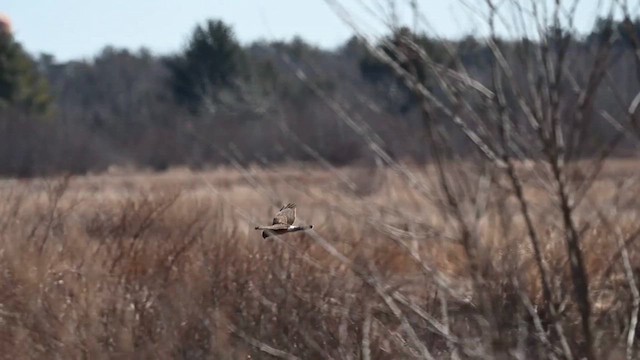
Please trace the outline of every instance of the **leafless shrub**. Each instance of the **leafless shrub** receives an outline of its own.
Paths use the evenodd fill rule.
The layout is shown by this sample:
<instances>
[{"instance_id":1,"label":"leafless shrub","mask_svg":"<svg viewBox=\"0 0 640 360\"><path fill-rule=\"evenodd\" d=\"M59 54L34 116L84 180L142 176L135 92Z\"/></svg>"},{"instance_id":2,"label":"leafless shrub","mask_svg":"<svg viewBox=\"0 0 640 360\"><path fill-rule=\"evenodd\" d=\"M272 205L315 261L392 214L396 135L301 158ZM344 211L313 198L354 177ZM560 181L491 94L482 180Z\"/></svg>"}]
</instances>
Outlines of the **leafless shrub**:
<instances>
[{"instance_id":1,"label":"leafless shrub","mask_svg":"<svg viewBox=\"0 0 640 360\"><path fill-rule=\"evenodd\" d=\"M503 218L501 203L519 204L516 198L501 199L498 191L491 191L477 234L475 267L464 243L457 240L460 229L428 209L434 205L417 190L400 187L402 179L386 168L388 182L363 202L336 180L318 183L313 180L325 170L298 172L296 183L274 185L295 194L299 186L312 194L293 200L305 205L299 213L311 215L319 233L297 234L266 242L250 230L251 217L263 217L259 189L247 193L242 176L229 185L230 169L212 177L211 184L224 190L230 204L219 202L206 186L189 186L190 176L169 181L148 174L122 189L118 178L72 179L54 209L45 194L61 186L46 186L41 180L3 187L2 218L11 217L0 234L0 321L3 325L0 334L4 357L101 357L220 358L254 357L315 358L351 358L446 357L473 358L522 351L533 358L562 353L559 336L547 330L558 322L571 352L581 333L579 307L572 301L571 276L563 246L564 233L554 230L545 214L554 204L544 204L531 215L534 227L541 230L540 247L549 271L550 289L558 308L556 316L545 311L543 292L532 248L526 241L527 227L520 216ZM635 300L630 284L640 253L637 242L629 240L637 230L637 214L619 207L621 221L598 214L581 236L586 268L591 280L592 315L600 349L619 349L619 339L626 343L629 316ZM266 184L270 175L268 171L254 172L255 179ZM63 231L47 226L52 210ZM598 180L594 187L615 188L608 180ZM587 201L610 201L590 191ZM40 251L40 237L46 228L50 237ZM321 188L340 196L326 204L331 194L314 190ZM492 343L494 354L489 355L484 341ZM28 240L34 226L40 235ZM98 181L98 190L85 191L94 187L89 181ZM394 210L406 217L401 223ZM421 173L428 178L437 171ZM606 169L606 177L616 177Z\"/></svg>"},{"instance_id":2,"label":"leafless shrub","mask_svg":"<svg viewBox=\"0 0 640 360\"><path fill-rule=\"evenodd\" d=\"M475 314L479 318L478 346L486 356L493 357L514 351L522 334L510 334L509 329L517 329L518 317L510 317L511 323L499 315L506 305L510 315L519 313L529 319L523 322L537 326L537 341L549 357L596 359L606 355L606 351L599 351L604 330L595 325L603 314L595 312L593 280L589 270L588 253L585 249L593 221L584 206L602 206L583 203L610 156L630 130L624 130L624 126L633 126L634 118L616 120L610 115L598 112L596 99L607 75L614 65L611 54L615 39L612 25L604 29L599 43L594 47L586 74L571 68L571 57L585 52L576 48L571 35L579 2L547 4L487 1L481 6L487 16L482 19L488 28L486 43L491 51L491 79L477 78L467 70L453 45L447 48L451 60L447 63L440 62L420 45L419 39L409 29L398 24L396 2L390 2L388 22L382 22L393 32L393 37L383 41L382 47L370 42L368 34L362 32L348 10L339 1L326 1L358 34L373 55L390 68L420 102L427 150L434 165L433 181L437 190L438 202L456 241L461 247L474 296ZM506 196L515 200L518 214L522 221L532 252L541 294L540 307L533 307L523 292L524 282L519 277L518 251L507 243L502 245L508 259L514 260L509 269L494 263L495 251L486 241L486 225L481 222L494 195L494 183L497 178ZM465 136L476 152L475 165L459 172L452 132L457 132ZM626 348L627 358L633 358L636 351L634 343L638 306L629 306ZM515 29L515 35L522 38L511 43L498 39L496 26ZM424 347L422 356L430 357L426 339L416 340L413 329L409 328L404 334L407 340ZM544 204L537 204L525 192L539 186L546 199ZM536 161L541 165L524 178L519 165L523 161ZM593 137L594 130L607 128L609 122L617 125L612 135ZM630 25L629 11L625 4L612 2L608 15L610 20L615 7L620 6ZM418 2L410 2L409 7L415 19L423 19ZM551 246L566 257L550 258L545 246ZM636 295L634 275L627 269L627 281ZM633 26L627 26L627 35L638 44ZM634 103L621 101L623 109L635 112ZM503 279L499 290L488 284L497 279ZM505 294L505 302L496 301L495 293ZM507 222L503 220L504 236L510 236ZM570 290L556 286L557 282L571 285ZM540 207L556 218L544 217ZM522 357L531 344L520 349ZM413 181L410 173L405 171L409 182ZM578 163L586 155L590 160ZM534 218L542 221L542 229Z\"/></svg>"}]
</instances>

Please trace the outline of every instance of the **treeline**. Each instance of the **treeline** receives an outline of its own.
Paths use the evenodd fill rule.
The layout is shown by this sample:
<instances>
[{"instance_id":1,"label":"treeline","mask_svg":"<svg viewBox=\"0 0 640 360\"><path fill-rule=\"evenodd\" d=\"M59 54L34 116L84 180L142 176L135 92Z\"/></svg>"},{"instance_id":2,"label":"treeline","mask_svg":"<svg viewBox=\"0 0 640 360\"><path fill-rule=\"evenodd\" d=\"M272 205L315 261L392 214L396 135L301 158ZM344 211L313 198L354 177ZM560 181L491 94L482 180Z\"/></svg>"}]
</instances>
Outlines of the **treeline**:
<instances>
[{"instance_id":1,"label":"treeline","mask_svg":"<svg viewBox=\"0 0 640 360\"><path fill-rule=\"evenodd\" d=\"M394 157L420 162L428 160L421 125L420 105L386 65L369 54L365 46L354 37L335 50L319 49L298 38L288 42L257 42L244 47L240 45L231 28L222 22L211 20L195 27L181 52L167 56L155 55L144 49L136 51L108 47L90 60L61 63L47 55L33 56L27 53L10 34L0 33L0 175L31 176L61 172L80 173L103 170L112 165L130 165L161 170L183 164L195 168L231 162L243 164L326 160L337 165L371 161L370 143L377 143ZM597 107L614 117L624 115L617 105L620 97L632 97L640 91L628 71L635 60L627 23L611 24L610 20L600 20L590 34L580 36L550 28L550 41L544 45L553 47L553 41L571 41L568 56L575 58L571 72L587 71L593 62L597 46L607 31L617 31L607 82L616 84L617 92L602 91L598 94ZM379 44L379 49L397 58L402 37L411 36L430 59L446 67L463 66L480 83L492 82L490 70L495 60L491 50L483 40L469 37L457 41L439 40L400 29ZM514 69L518 69L519 48L542 45L524 39L497 42ZM402 61L428 87L437 80L425 71L415 51L407 51ZM459 146L452 152L463 155L468 147L464 137L446 124L441 124ZM612 135L612 127L593 130L595 137ZM632 28L638 33L640 22L634 22ZM571 97L570 85L562 92ZM525 71L517 72L526 81ZM617 151L624 154L624 144Z\"/></svg>"}]
</instances>

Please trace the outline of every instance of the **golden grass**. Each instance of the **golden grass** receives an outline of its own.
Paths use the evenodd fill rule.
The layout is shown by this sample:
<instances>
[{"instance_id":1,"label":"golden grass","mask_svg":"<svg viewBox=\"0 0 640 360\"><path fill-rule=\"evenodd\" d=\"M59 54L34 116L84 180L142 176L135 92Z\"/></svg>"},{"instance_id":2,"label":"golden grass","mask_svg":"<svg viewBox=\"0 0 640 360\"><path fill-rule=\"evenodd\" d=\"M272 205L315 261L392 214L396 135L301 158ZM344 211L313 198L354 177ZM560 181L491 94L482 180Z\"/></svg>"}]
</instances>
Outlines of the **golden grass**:
<instances>
[{"instance_id":1,"label":"golden grass","mask_svg":"<svg viewBox=\"0 0 640 360\"><path fill-rule=\"evenodd\" d=\"M425 187L420 191L407 186L402 176L388 169L344 168L331 171L290 166L271 170L222 168L197 174L180 168L164 173L112 173L68 179L2 180L0 189L0 358L12 358L209 358L224 359L285 357L294 358L355 358L394 359L415 357L415 348L407 340L401 320L385 303L384 293L405 295L413 304L448 325L456 336L474 341L483 338L483 325L476 320L482 297L490 299L495 322L495 352L516 349L520 317L527 320L528 338L534 338L533 322L520 301L524 295L540 310L542 301L539 278L517 204L512 197L500 198L497 184L475 224L477 256L484 283L481 290L473 286L466 248L458 241L459 227L441 209L436 182L429 169L411 169ZM578 210L576 221L583 231L583 247L590 276L593 311L601 345L616 349L623 336L631 304L629 288L622 270L616 238L626 238L640 225L636 185L625 188L627 195L618 198L621 183L639 168L634 161L612 161ZM565 326L572 347L579 341L562 229L551 198L531 181L527 194L552 274L554 291L564 306ZM299 222L314 224L315 234L290 234L278 240L264 241L252 227L269 221L280 202L297 202ZM420 314L404 304L401 309L417 335L438 359L454 351ZM324 239L347 259L348 264L328 252L315 237ZM639 246L631 240L628 247L632 264L640 264ZM540 357L546 352L533 340L531 356ZM381 293L363 275L363 270L386 289ZM447 280L451 294L436 285L436 276ZM472 200L475 178L467 173L471 191L460 185ZM465 209L473 218L473 201Z\"/></svg>"}]
</instances>

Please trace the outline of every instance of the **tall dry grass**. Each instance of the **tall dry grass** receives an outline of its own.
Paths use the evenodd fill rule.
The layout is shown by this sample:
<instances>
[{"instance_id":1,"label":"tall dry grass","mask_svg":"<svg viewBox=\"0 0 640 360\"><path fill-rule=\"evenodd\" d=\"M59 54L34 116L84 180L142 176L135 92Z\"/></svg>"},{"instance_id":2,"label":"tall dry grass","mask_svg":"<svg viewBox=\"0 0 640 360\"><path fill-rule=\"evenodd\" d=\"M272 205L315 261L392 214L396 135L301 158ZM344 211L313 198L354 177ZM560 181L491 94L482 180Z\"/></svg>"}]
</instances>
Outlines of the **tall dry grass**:
<instances>
[{"instance_id":1,"label":"tall dry grass","mask_svg":"<svg viewBox=\"0 0 640 360\"><path fill-rule=\"evenodd\" d=\"M492 179L485 212L480 213L476 262L482 283L476 283L456 227L438 212L437 198L407 187L393 171L349 168L330 171L290 167L280 169L218 170L206 173L175 171L157 175L139 173L60 179L39 179L28 182L4 180L0 186L0 358L67 358L239 359L244 358L354 359L445 358L554 358L557 342L545 329L555 321L544 312L542 290L523 222L515 210L516 200L501 195L500 178ZM633 300L619 251L623 240L636 277L640 272L640 247L635 240L639 229L638 184L628 181L638 168L637 162L611 162L579 211L585 258L590 278L597 347L606 356L623 356ZM576 305L571 298L571 281L564 242L543 191L529 186L527 190L536 226L546 231L542 244L568 347L574 348L582 342ZM290 235L264 241L252 226L270 220L278 200L298 202L300 222L313 223L315 233ZM433 175L428 168L414 171L427 186ZM620 186L625 186L625 196L619 197Z\"/></svg>"}]
</instances>

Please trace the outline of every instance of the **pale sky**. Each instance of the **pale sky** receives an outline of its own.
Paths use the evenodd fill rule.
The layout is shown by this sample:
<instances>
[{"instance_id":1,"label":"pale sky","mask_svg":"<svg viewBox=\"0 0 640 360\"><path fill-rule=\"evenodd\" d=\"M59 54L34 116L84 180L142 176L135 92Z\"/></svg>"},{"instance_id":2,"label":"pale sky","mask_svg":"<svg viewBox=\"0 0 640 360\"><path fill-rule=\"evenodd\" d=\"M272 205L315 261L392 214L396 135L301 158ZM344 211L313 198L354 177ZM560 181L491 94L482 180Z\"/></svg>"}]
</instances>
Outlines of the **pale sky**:
<instances>
[{"instance_id":1,"label":"pale sky","mask_svg":"<svg viewBox=\"0 0 640 360\"><path fill-rule=\"evenodd\" d=\"M52 54L59 60L90 58L107 45L137 49L143 46L158 54L164 54L179 50L194 26L208 18L220 19L231 25L241 42L245 44L257 40L291 39L296 34L313 44L326 48L332 48L343 43L353 32L323 0L1 0L0 11L11 18L16 38L32 53L46 52ZM473 21L478 12L460 4L482 4L481 0L418 0L424 14L422 23L429 22L431 30L445 37L455 37L478 32L481 26ZM381 13L379 5L386 4L387 0L345 0L339 2L345 5L358 23L370 35L384 30L377 15ZM575 25L581 32L590 29L593 25L594 11L599 0L582 0L581 11ZM398 0L398 4L408 4L410 0Z\"/></svg>"}]
</instances>

